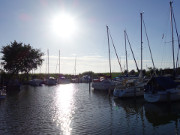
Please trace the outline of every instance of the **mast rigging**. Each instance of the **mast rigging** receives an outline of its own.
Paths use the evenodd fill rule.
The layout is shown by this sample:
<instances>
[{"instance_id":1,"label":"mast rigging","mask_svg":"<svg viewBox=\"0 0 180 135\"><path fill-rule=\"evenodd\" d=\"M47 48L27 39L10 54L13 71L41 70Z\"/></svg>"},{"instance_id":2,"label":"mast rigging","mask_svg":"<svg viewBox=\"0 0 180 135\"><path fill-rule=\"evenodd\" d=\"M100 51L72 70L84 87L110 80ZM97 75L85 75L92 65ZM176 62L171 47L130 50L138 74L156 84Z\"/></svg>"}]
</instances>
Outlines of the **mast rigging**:
<instances>
[{"instance_id":1,"label":"mast rigging","mask_svg":"<svg viewBox=\"0 0 180 135\"><path fill-rule=\"evenodd\" d=\"M109 31L109 35L111 39L113 47L115 51L116 56L120 67L120 71L122 72L122 69L120 61L115 47L112 37L110 33L110 29Z\"/></svg>"},{"instance_id":2,"label":"mast rigging","mask_svg":"<svg viewBox=\"0 0 180 135\"><path fill-rule=\"evenodd\" d=\"M109 61L110 73L110 77L112 80L112 76L111 73L112 75L111 71L111 67L110 54L110 48L109 35L109 30L108 26L106 26L107 30L107 34L108 42L108 47L109 57Z\"/></svg>"}]
</instances>

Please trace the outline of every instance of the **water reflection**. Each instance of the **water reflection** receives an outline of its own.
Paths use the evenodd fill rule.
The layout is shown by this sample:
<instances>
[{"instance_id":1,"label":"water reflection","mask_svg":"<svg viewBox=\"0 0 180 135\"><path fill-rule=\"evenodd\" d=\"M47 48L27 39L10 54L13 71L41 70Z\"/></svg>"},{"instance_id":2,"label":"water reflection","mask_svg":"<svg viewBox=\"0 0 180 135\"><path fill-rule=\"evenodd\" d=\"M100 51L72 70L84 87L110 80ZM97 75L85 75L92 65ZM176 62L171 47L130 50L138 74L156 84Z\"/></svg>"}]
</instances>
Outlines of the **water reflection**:
<instances>
[{"instance_id":1,"label":"water reflection","mask_svg":"<svg viewBox=\"0 0 180 135\"><path fill-rule=\"evenodd\" d=\"M118 99L115 99L107 93L96 91L89 91L87 84L70 84L66 85L59 85L51 87L44 86L35 88L31 87L24 88L24 90L18 95L8 97L0 103L0 134L59 134L66 135L70 134L75 135L80 134L91 134L95 135L104 134L138 134L142 135L153 134L178 134L180 127L179 123L180 117L180 103L172 103L169 107L166 103L164 104L151 104L145 103L143 98L122 100Z\"/></svg>"},{"instance_id":2,"label":"water reflection","mask_svg":"<svg viewBox=\"0 0 180 135\"><path fill-rule=\"evenodd\" d=\"M61 128L61 132L63 132L62 134L68 135L71 134L71 130L72 130L70 126L71 125L72 117L72 116L74 112L74 105L73 101L74 102L73 98L74 90L73 84L69 84L67 85L59 85L56 90L55 99L55 103L56 109L55 114L53 118L53 121L55 121L58 127L59 126Z\"/></svg>"},{"instance_id":3,"label":"water reflection","mask_svg":"<svg viewBox=\"0 0 180 135\"><path fill-rule=\"evenodd\" d=\"M179 126L180 112L180 103L178 102L173 102L175 103L167 104L162 103L160 104L151 104L147 103L144 105L145 111L145 115L149 123L153 123L152 124L155 130L155 132L160 132L157 130L161 130L161 133L164 134L179 134L180 124Z\"/></svg>"},{"instance_id":4,"label":"water reflection","mask_svg":"<svg viewBox=\"0 0 180 135\"><path fill-rule=\"evenodd\" d=\"M114 98L115 105L117 109L120 107L122 107L127 114L128 115L130 115L141 114L143 110L144 99L143 98L131 99L122 99Z\"/></svg>"},{"instance_id":5,"label":"water reflection","mask_svg":"<svg viewBox=\"0 0 180 135\"><path fill-rule=\"evenodd\" d=\"M147 131L145 127L146 123L145 124L144 110L143 106L144 104L144 100L143 98L131 99L122 99L114 98L114 105L116 112L117 110L117 115L121 116L121 120L120 118L118 125L119 123L121 130L124 130L123 133L128 134L132 134L132 133L136 134L140 134L144 135L144 134L148 133L148 129Z\"/></svg>"},{"instance_id":6,"label":"water reflection","mask_svg":"<svg viewBox=\"0 0 180 135\"><path fill-rule=\"evenodd\" d=\"M92 90L93 95L100 97L111 97L112 96L111 94L110 96L108 91L104 91Z\"/></svg>"},{"instance_id":7,"label":"water reflection","mask_svg":"<svg viewBox=\"0 0 180 135\"><path fill-rule=\"evenodd\" d=\"M167 124L169 123L178 122L178 120L180 117L180 103L165 104L161 103L163 104L151 104L147 103L144 105L145 111L145 115L148 121L153 124L154 127Z\"/></svg>"}]
</instances>

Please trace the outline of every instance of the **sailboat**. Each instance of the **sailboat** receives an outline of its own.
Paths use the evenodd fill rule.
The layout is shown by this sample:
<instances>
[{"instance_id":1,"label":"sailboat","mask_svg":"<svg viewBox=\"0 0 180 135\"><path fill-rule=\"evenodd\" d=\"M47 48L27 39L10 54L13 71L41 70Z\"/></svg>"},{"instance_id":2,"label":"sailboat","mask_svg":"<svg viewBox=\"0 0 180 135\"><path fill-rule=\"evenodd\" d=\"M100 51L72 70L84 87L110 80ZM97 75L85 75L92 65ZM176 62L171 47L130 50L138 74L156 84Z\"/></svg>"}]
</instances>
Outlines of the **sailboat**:
<instances>
[{"instance_id":1,"label":"sailboat","mask_svg":"<svg viewBox=\"0 0 180 135\"><path fill-rule=\"evenodd\" d=\"M139 97L144 95L144 85L146 84L147 80L144 79L142 73L142 13L140 13L141 19L141 69L139 75L139 77L137 78L126 78L123 83L121 83L117 85L116 86L113 92L113 95L116 97L125 98L129 97L127 98L134 97ZM134 54L131 47L126 31L124 31L125 43L126 60L127 73L128 71L128 67L127 56L126 41L126 37L129 43L132 54L136 65L137 70L139 71L139 69L137 65L136 58L135 60Z\"/></svg>"},{"instance_id":2,"label":"sailboat","mask_svg":"<svg viewBox=\"0 0 180 135\"><path fill-rule=\"evenodd\" d=\"M65 77L60 74L60 49L59 51L59 76L57 80L57 83L60 84L67 84L71 82L70 79L65 78Z\"/></svg>"},{"instance_id":3,"label":"sailboat","mask_svg":"<svg viewBox=\"0 0 180 135\"><path fill-rule=\"evenodd\" d=\"M32 75L32 79L28 81L28 84L35 87L38 86L42 86L43 82L43 80L38 78L36 78L33 76ZM32 73L33 75L33 72Z\"/></svg>"},{"instance_id":4,"label":"sailboat","mask_svg":"<svg viewBox=\"0 0 180 135\"><path fill-rule=\"evenodd\" d=\"M33 79L29 81L29 85L34 86L41 86L43 84L43 80L41 79Z\"/></svg>"},{"instance_id":5,"label":"sailboat","mask_svg":"<svg viewBox=\"0 0 180 135\"><path fill-rule=\"evenodd\" d=\"M57 80L53 77L49 77L49 50L47 50L48 58L48 79L47 79L45 84L49 86L54 85L58 84L57 83Z\"/></svg>"},{"instance_id":6,"label":"sailboat","mask_svg":"<svg viewBox=\"0 0 180 135\"><path fill-rule=\"evenodd\" d=\"M110 79L106 78L103 79L99 81L93 81L92 84L92 88L94 88L94 90L102 90L103 91L114 90L115 84L111 79L111 75L112 77L111 72L111 67L110 54L110 50L109 35L109 30L108 26L106 26L107 30L108 45L109 56L109 60L110 74Z\"/></svg>"},{"instance_id":7,"label":"sailboat","mask_svg":"<svg viewBox=\"0 0 180 135\"><path fill-rule=\"evenodd\" d=\"M164 102L175 101L180 100L180 85L171 78L169 77L152 77L149 81L145 87L144 98L147 102L153 102L151 103L160 102ZM175 70L174 53L174 46L173 29L173 18L174 16L172 6L172 2L170 2L170 10L171 22L172 40L173 59L174 76L175 78Z\"/></svg>"},{"instance_id":8,"label":"sailboat","mask_svg":"<svg viewBox=\"0 0 180 135\"><path fill-rule=\"evenodd\" d=\"M127 77L125 78L122 83L117 84L113 92L113 94L115 97L124 98L136 97L137 95L137 97L145 95L144 94L144 83L141 78L141 76L139 77L133 77L135 78ZM125 47L126 57L126 61L127 73L128 71L128 67L127 56L126 41L126 36L128 40L129 43L129 41L126 31L124 31L125 41ZM132 52L135 63L138 71L139 71L139 69L136 62L133 52L131 47L130 47ZM140 73L141 75L141 72Z\"/></svg>"},{"instance_id":9,"label":"sailboat","mask_svg":"<svg viewBox=\"0 0 180 135\"><path fill-rule=\"evenodd\" d=\"M75 61L74 70L74 74L73 72L74 75L72 79L71 80L72 83L79 83L79 77L80 76L76 75L76 65L77 57L75 57Z\"/></svg>"}]
</instances>

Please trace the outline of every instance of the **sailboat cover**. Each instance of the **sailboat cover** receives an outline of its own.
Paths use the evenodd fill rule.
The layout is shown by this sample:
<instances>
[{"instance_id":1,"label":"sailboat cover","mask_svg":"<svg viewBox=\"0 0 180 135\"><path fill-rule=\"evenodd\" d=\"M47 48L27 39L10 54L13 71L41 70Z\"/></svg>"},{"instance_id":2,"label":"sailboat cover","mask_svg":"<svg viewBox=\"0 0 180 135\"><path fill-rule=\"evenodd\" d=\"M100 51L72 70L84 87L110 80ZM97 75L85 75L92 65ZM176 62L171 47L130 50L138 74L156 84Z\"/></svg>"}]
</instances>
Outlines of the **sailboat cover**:
<instances>
[{"instance_id":1,"label":"sailboat cover","mask_svg":"<svg viewBox=\"0 0 180 135\"><path fill-rule=\"evenodd\" d=\"M148 82L146 86L145 87L145 91L149 91L154 90L152 91L161 90L171 89L177 87L178 83L173 80L172 78L168 77L152 77Z\"/></svg>"}]
</instances>

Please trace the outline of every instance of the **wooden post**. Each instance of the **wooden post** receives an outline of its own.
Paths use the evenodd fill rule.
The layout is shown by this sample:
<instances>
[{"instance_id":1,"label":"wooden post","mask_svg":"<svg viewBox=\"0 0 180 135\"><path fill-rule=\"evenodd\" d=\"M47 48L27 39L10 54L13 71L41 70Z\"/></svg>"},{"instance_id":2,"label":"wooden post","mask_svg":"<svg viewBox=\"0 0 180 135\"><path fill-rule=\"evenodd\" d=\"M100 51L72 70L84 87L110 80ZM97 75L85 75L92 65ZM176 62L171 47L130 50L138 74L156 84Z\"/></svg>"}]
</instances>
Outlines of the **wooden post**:
<instances>
[{"instance_id":1,"label":"wooden post","mask_svg":"<svg viewBox=\"0 0 180 135\"><path fill-rule=\"evenodd\" d=\"M90 80L91 76L90 78L90 72L89 70L89 75L88 79L89 85L89 93L91 89L90 82L91 84Z\"/></svg>"},{"instance_id":2,"label":"wooden post","mask_svg":"<svg viewBox=\"0 0 180 135\"><path fill-rule=\"evenodd\" d=\"M89 81L89 92L91 89L90 82L90 78Z\"/></svg>"}]
</instances>

